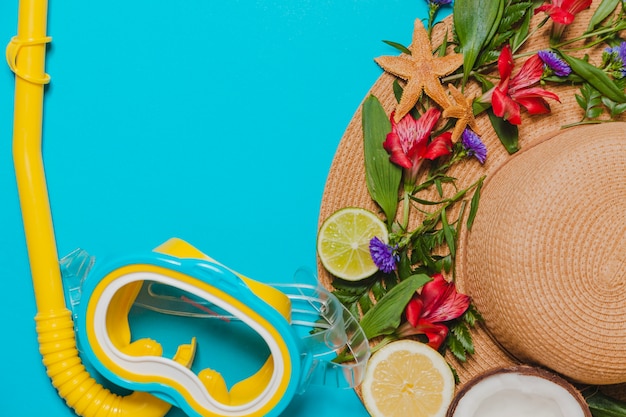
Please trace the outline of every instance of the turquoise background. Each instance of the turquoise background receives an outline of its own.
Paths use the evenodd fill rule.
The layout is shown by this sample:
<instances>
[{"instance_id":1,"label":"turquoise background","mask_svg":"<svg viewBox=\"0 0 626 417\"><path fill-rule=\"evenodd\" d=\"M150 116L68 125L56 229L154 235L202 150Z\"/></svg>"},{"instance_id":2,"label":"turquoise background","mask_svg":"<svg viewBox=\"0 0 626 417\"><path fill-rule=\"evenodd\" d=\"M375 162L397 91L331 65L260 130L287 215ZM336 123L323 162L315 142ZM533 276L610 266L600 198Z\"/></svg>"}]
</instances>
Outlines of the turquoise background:
<instances>
[{"instance_id":1,"label":"turquoise background","mask_svg":"<svg viewBox=\"0 0 626 417\"><path fill-rule=\"evenodd\" d=\"M111 0L105 2L49 1L48 34L54 38L48 50L47 71L53 79L46 92L43 149L59 257L80 246L97 257L112 253L150 250L171 236L181 237L228 266L258 280L268 282L289 282L298 267L316 268L315 242L320 202L328 170L345 127L381 71L372 58L397 52L382 42L383 38L409 45L414 17L427 15L425 0L188 0L175 2ZM0 253L3 300L0 304L3 332L0 348L0 414L8 416L74 416L59 397L44 372L34 330L35 307L11 157L14 76L5 64L0 71ZM354 391L312 387L303 395L295 398L283 416L367 416ZM0 39L7 43L16 33L18 1L0 1ZM224 351L225 360L237 360ZM176 409L168 415L183 415Z\"/></svg>"}]
</instances>

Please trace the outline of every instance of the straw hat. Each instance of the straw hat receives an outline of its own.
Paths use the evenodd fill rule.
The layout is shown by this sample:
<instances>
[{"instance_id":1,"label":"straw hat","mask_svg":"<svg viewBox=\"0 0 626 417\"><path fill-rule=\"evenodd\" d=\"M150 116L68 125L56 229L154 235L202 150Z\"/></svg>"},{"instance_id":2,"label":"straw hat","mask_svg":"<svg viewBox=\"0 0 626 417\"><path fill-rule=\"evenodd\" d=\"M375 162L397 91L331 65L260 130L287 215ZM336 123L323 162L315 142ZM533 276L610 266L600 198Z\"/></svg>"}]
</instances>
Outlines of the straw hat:
<instances>
[{"instance_id":1,"label":"straw hat","mask_svg":"<svg viewBox=\"0 0 626 417\"><path fill-rule=\"evenodd\" d=\"M490 154L484 166L469 160L454 167L450 172L461 189L483 175L488 176L481 194L480 207L471 232L462 229L456 265L456 277L458 290L469 295L485 319L472 333L476 351L465 363L457 362L451 355L447 358L459 374L461 386L476 375L494 368L526 363L548 368L578 384L602 384L605 393L626 400L626 244L626 123L610 123L561 129L562 125L579 121L583 113L574 99L579 87L563 85L548 88L560 97L562 103L553 103L551 114L528 117L524 114L519 130L521 151L510 156L500 144L485 114L476 118ZM378 211L367 191L364 171L360 107L347 128L334 157L321 203L320 222L342 207L355 206ZM396 103L392 87L394 77L384 73L369 91L380 100L389 115ZM566 33L582 33L600 1L595 0L589 10L581 12ZM550 28L548 24L533 35L525 49L530 50L545 47ZM321 283L332 290L332 278L319 263L318 271ZM592 62L599 62L602 46L588 52ZM434 31L435 46L445 32L444 24ZM444 22L449 28L453 22L449 16Z\"/></svg>"}]
</instances>

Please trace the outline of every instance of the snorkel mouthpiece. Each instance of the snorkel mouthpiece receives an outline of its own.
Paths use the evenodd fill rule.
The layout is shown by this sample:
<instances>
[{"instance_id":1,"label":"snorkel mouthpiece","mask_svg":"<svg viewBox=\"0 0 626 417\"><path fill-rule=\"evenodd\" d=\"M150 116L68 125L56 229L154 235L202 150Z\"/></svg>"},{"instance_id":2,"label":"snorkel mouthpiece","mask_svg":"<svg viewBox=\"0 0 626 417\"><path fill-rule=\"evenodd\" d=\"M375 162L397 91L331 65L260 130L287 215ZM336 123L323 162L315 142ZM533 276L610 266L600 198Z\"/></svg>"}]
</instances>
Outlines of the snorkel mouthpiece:
<instances>
[{"instance_id":1,"label":"snorkel mouthpiece","mask_svg":"<svg viewBox=\"0 0 626 417\"><path fill-rule=\"evenodd\" d=\"M147 392L183 409L189 416L274 416L280 413L296 394L304 392L309 384L328 385L339 388L350 388L360 384L370 352L368 342L358 323L333 295L320 287L303 284L264 284L245 277L225 267L180 239L171 239L151 252L132 257L95 262L83 252L77 252L62 260L67 296L72 302L79 345L87 361L109 381L126 389ZM231 326L238 338L252 334L252 341L238 340L242 346L257 349L260 341L265 359L254 373L229 385L224 375L213 367L239 367L237 362L224 363L218 359L212 361L213 366L208 367L195 356L207 357L202 352L210 344L211 351L224 340ZM161 316L161 326L173 317L202 322L201 332L175 347L166 346L170 341L158 341L148 337L135 337L131 317L142 312ZM355 361L342 365L332 361L347 348ZM206 334L218 328L223 329L215 334ZM178 334L186 333L178 327Z\"/></svg>"}]
</instances>

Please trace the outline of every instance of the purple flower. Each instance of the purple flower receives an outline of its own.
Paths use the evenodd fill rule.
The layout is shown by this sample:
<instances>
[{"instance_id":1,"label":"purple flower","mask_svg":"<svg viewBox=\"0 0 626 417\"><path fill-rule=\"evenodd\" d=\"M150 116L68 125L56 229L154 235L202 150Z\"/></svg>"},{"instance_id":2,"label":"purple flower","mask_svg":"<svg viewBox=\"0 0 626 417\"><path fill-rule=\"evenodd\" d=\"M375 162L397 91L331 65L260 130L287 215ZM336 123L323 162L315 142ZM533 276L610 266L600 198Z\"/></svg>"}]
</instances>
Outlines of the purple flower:
<instances>
[{"instance_id":1,"label":"purple flower","mask_svg":"<svg viewBox=\"0 0 626 417\"><path fill-rule=\"evenodd\" d=\"M605 52L611 55L612 62L614 62L620 68L616 69L622 73L622 77L626 77L626 40L619 45L611 48L611 47L605 49Z\"/></svg>"},{"instance_id":2,"label":"purple flower","mask_svg":"<svg viewBox=\"0 0 626 417\"><path fill-rule=\"evenodd\" d=\"M451 1L453 0L427 0L430 6L431 5L439 6L443 5L447 5L453 2Z\"/></svg>"},{"instance_id":3,"label":"purple flower","mask_svg":"<svg viewBox=\"0 0 626 417\"><path fill-rule=\"evenodd\" d=\"M486 161L487 153L487 148L478 135L471 130L466 128L463 132L461 136L461 143L464 148L467 152L467 156L474 156L482 165Z\"/></svg>"},{"instance_id":4,"label":"purple flower","mask_svg":"<svg viewBox=\"0 0 626 417\"><path fill-rule=\"evenodd\" d=\"M626 62L626 40L619 45L614 47L608 47L604 50L609 53L615 53L616 55L623 63Z\"/></svg>"},{"instance_id":5,"label":"purple flower","mask_svg":"<svg viewBox=\"0 0 626 417\"><path fill-rule=\"evenodd\" d=\"M626 66L626 41L625 41L620 44L620 45L613 48L612 47L613 52L617 53L617 54L622 62L623 65Z\"/></svg>"},{"instance_id":6,"label":"purple flower","mask_svg":"<svg viewBox=\"0 0 626 417\"><path fill-rule=\"evenodd\" d=\"M542 50L538 52L538 55L545 65L552 70L554 74L560 77L565 77L571 74L571 69L567 63L557 56L557 54L552 51L548 50Z\"/></svg>"},{"instance_id":7,"label":"purple flower","mask_svg":"<svg viewBox=\"0 0 626 417\"><path fill-rule=\"evenodd\" d=\"M396 270L396 263L399 262L399 256L396 252L397 247L394 248L380 240L377 236L370 240L369 248L371 257L375 264L382 272L389 273Z\"/></svg>"}]
</instances>

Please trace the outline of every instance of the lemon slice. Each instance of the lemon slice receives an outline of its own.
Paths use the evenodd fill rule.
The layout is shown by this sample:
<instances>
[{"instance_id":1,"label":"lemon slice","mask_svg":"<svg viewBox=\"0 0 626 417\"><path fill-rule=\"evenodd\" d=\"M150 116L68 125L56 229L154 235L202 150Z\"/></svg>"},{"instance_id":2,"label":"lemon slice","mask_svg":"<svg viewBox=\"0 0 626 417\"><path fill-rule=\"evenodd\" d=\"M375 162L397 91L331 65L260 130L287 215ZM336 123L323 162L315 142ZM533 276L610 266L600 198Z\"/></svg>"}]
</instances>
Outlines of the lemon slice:
<instances>
[{"instance_id":1,"label":"lemon slice","mask_svg":"<svg viewBox=\"0 0 626 417\"><path fill-rule=\"evenodd\" d=\"M450 368L444 358L435 350L423 343L412 340L399 340L391 343L383 347L372 356L368 364L362 385L362 393L364 405L372 417L444 417L451 402L454 394L454 377Z\"/></svg>"},{"instance_id":2,"label":"lemon slice","mask_svg":"<svg viewBox=\"0 0 626 417\"><path fill-rule=\"evenodd\" d=\"M371 258L369 247L370 240L375 237L386 243L388 242L388 233L385 223L373 213L361 208L349 207L338 210L325 220L319 230L317 244L317 250L322 264L332 275L350 281L356 281L373 275L378 269Z\"/></svg>"}]
</instances>

